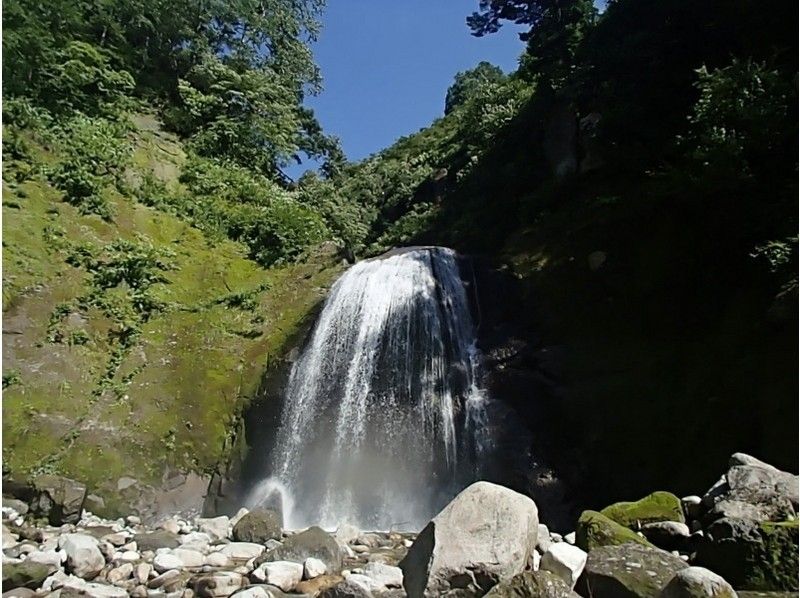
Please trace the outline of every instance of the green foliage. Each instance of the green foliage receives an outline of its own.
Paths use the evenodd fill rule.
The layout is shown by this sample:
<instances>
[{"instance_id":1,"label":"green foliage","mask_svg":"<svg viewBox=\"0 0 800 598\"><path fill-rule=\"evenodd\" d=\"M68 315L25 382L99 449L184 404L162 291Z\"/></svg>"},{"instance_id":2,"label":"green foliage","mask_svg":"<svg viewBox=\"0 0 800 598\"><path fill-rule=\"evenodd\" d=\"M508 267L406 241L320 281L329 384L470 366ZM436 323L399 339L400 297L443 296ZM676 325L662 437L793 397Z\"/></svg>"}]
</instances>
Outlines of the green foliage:
<instances>
[{"instance_id":1,"label":"green foliage","mask_svg":"<svg viewBox=\"0 0 800 598\"><path fill-rule=\"evenodd\" d=\"M297 200L315 211L324 219L328 229L334 236L333 240L343 246L352 253L359 252L363 249L369 233L370 212L367 208L359 204L343 194L339 186L332 181L320 178L314 171L307 171L298 182Z\"/></svg>"},{"instance_id":2,"label":"green foliage","mask_svg":"<svg viewBox=\"0 0 800 598\"><path fill-rule=\"evenodd\" d=\"M4 126L13 127L12 131L19 131L25 129L36 131L41 131L51 126L53 122L52 115L46 109L36 105L29 98L23 97L4 97L2 106L3 122Z\"/></svg>"},{"instance_id":3,"label":"green foliage","mask_svg":"<svg viewBox=\"0 0 800 598\"><path fill-rule=\"evenodd\" d=\"M21 383L21 378L20 373L16 370L12 370L3 373L2 378L2 388L5 389L10 387Z\"/></svg>"},{"instance_id":4,"label":"green foliage","mask_svg":"<svg viewBox=\"0 0 800 598\"><path fill-rule=\"evenodd\" d=\"M46 67L43 74L40 98L42 104L53 112L67 112L78 110L89 115L108 114L115 114L134 87L133 77L126 70L116 70L111 67L111 54L106 50L82 41L72 41L54 53L54 63Z\"/></svg>"},{"instance_id":5,"label":"green foliage","mask_svg":"<svg viewBox=\"0 0 800 598\"><path fill-rule=\"evenodd\" d=\"M224 159L266 174L275 175L301 150L315 156L324 156L329 143L322 133L311 112L300 107L298 91L291 81L286 81L268 67L258 70L243 66L235 61L207 55L180 80L178 86L181 102L167 113L169 123L182 134L192 138L192 145L199 155Z\"/></svg>"},{"instance_id":6,"label":"green foliage","mask_svg":"<svg viewBox=\"0 0 800 598\"><path fill-rule=\"evenodd\" d=\"M322 217L316 210L298 200L295 195L279 187L264 176L232 163L192 156L181 173L181 181L186 187L186 191L170 191L152 177L145 177L135 194L144 203L172 212L189 221L198 228L218 238L225 237L247 244L251 258L266 267L298 258L310 247L330 237Z\"/></svg>"},{"instance_id":7,"label":"green foliage","mask_svg":"<svg viewBox=\"0 0 800 598\"><path fill-rule=\"evenodd\" d=\"M49 179L54 186L65 193L65 200L80 209L82 213L100 215L104 220L111 221L113 214L109 201L103 196L103 189L110 184L116 184L130 152L130 147L125 138L127 129L124 123L99 117L89 117L78 113L58 128L56 134L58 142L63 148L63 159L49 170Z\"/></svg>"},{"instance_id":8,"label":"green foliage","mask_svg":"<svg viewBox=\"0 0 800 598\"><path fill-rule=\"evenodd\" d=\"M518 79L511 79L502 83L488 82L476 88L472 96L465 102L460 111L456 112L461 142L466 146L470 156L478 156L491 146L493 140L514 118L522 107L529 99L534 90L530 85Z\"/></svg>"},{"instance_id":9,"label":"green foliage","mask_svg":"<svg viewBox=\"0 0 800 598\"><path fill-rule=\"evenodd\" d=\"M529 80L535 80L541 85L556 89L563 87L576 70L577 64L576 57L582 41L595 22L597 12L591 0L569 0L555 2L544 7L540 18L529 35L527 48L520 61L520 75Z\"/></svg>"},{"instance_id":10,"label":"green foliage","mask_svg":"<svg viewBox=\"0 0 800 598\"><path fill-rule=\"evenodd\" d=\"M445 114L449 114L457 107L480 94L483 87L488 84L501 84L505 82L506 76L500 68L486 61L482 61L472 69L456 74L452 85L448 88L445 101Z\"/></svg>"},{"instance_id":11,"label":"green foliage","mask_svg":"<svg viewBox=\"0 0 800 598\"><path fill-rule=\"evenodd\" d=\"M92 284L99 289L108 289L124 284L134 292L143 292L156 283L165 282L162 272L170 270L171 266L168 260L172 255L157 249L147 240L132 241L118 239L105 248L98 254L83 254L82 265L92 276Z\"/></svg>"},{"instance_id":12,"label":"green foliage","mask_svg":"<svg viewBox=\"0 0 800 598\"><path fill-rule=\"evenodd\" d=\"M4 6L4 91L9 94L41 97L56 66L64 63L65 49L74 42L86 43L89 47L112 49L117 69L130 72L141 87L159 95L174 93L177 80L202 60L204 54L226 54L236 61L253 69L268 67L285 78L298 90L306 83L316 87L319 77L306 41L316 36L318 15L322 5L321 0L268 0L258 3L241 0L210 3L199 0L178 0L170 3L148 0L133 3L123 0L109 0L101 6L92 3L54 0L44 5L33 0L13 0ZM93 68L98 66L97 57L81 51L80 62ZM82 67L70 76L74 81L88 80ZM121 81L103 77L93 80L117 84ZM68 60L75 57L75 49L65 53Z\"/></svg>"},{"instance_id":13,"label":"green foliage","mask_svg":"<svg viewBox=\"0 0 800 598\"><path fill-rule=\"evenodd\" d=\"M711 71L704 66L698 70L697 86L700 96L690 116L690 151L693 157L703 165L722 176L733 177L759 175L763 177L778 174L792 165L795 140L795 135L786 131L786 125L797 104L796 81L784 76L777 70L751 60L734 60L729 66Z\"/></svg>"},{"instance_id":14,"label":"green foliage","mask_svg":"<svg viewBox=\"0 0 800 598\"><path fill-rule=\"evenodd\" d=\"M781 283L780 295L798 290L797 264L798 244L798 237L794 236L779 240L771 240L756 246L750 256L766 262L770 272L778 277Z\"/></svg>"}]
</instances>

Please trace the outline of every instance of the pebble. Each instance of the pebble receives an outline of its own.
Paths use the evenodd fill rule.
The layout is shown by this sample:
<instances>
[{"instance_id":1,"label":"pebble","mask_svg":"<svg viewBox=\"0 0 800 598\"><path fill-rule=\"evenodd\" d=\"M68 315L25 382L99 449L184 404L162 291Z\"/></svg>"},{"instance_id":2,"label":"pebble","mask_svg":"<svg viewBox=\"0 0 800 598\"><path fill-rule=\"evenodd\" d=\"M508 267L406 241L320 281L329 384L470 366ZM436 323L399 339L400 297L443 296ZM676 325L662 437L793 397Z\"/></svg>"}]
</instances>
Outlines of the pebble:
<instances>
[{"instance_id":1,"label":"pebble","mask_svg":"<svg viewBox=\"0 0 800 598\"><path fill-rule=\"evenodd\" d=\"M183 568L183 563L181 559L173 554L168 552L157 554L153 561L153 565L156 571L163 573L170 570L179 569Z\"/></svg>"},{"instance_id":2,"label":"pebble","mask_svg":"<svg viewBox=\"0 0 800 598\"><path fill-rule=\"evenodd\" d=\"M225 555L219 552L212 552L205 556L205 564L213 567L217 567L222 568L227 567L230 563L230 559Z\"/></svg>"},{"instance_id":3,"label":"pebble","mask_svg":"<svg viewBox=\"0 0 800 598\"><path fill-rule=\"evenodd\" d=\"M181 574L179 570L175 569L171 569L161 574L149 581L148 587L152 589L156 589L161 587L179 578L180 578Z\"/></svg>"},{"instance_id":4,"label":"pebble","mask_svg":"<svg viewBox=\"0 0 800 598\"><path fill-rule=\"evenodd\" d=\"M111 583L116 585L120 582L130 578L134 570L133 564L129 563L125 563L119 567L108 572L107 576L107 580Z\"/></svg>"},{"instance_id":5,"label":"pebble","mask_svg":"<svg viewBox=\"0 0 800 598\"><path fill-rule=\"evenodd\" d=\"M182 562L184 568L200 568L205 562L205 555L201 552L195 550L183 548L175 548L172 554Z\"/></svg>"},{"instance_id":6,"label":"pebble","mask_svg":"<svg viewBox=\"0 0 800 598\"><path fill-rule=\"evenodd\" d=\"M252 559L261 555L265 550L265 546L260 544L245 542L231 542L223 547L220 551L223 554L236 561L244 561Z\"/></svg>"},{"instance_id":7,"label":"pebble","mask_svg":"<svg viewBox=\"0 0 800 598\"><path fill-rule=\"evenodd\" d=\"M134 573L134 577L136 581L140 584L146 584L149 578L150 574L153 569L151 565L147 563L141 563L135 566Z\"/></svg>"},{"instance_id":8,"label":"pebble","mask_svg":"<svg viewBox=\"0 0 800 598\"><path fill-rule=\"evenodd\" d=\"M126 551L121 553L118 559L115 559L124 562L129 562L133 563L138 561L142 559L142 556L138 552L134 551Z\"/></svg>"},{"instance_id":9,"label":"pebble","mask_svg":"<svg viewBox=\"0 0 800 598\"><path fill-rule=\"evenodd\" d=\"M176 534L180 533L181 527L178 522L174 519L168 519L161 522L157 525L157 528Z\"/></svg>"}]
</instances>

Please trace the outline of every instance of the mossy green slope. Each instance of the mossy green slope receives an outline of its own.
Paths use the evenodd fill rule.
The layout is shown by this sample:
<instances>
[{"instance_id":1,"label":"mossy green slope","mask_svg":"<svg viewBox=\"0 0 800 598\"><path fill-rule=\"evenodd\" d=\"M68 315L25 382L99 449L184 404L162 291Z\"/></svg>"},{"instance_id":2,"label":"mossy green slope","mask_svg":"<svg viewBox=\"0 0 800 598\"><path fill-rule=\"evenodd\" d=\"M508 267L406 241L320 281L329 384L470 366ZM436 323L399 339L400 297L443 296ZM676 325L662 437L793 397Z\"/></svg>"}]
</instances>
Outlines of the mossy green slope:
<instances>
[{"instance_id":1,"label":"mossy green slope","mask_svg":"<svg viewBox=\"0 0 800 598\"><path fill-rule=\"evenodd\" d=\"M227 457L227 441L245 404L255 394L268 361L282 356L288 341L318 304L339 268L323 249L303 263L265 270L246 257L246 249L236 243L209 238L176 217L134 202L110 186L103 193L114 209L113 222L81 214L41 177L4 180L3 231L4 383L3 404L4 470L19 478L53 471L82 481L114 505L117 479L126 475L158 488L168 472L208 472ZM179 142L161 131L153 117L137 117L132 159L127 178L134 182L149 173L172 185L180 185L177 178L184 155ZM124 254L130 246L163 262L142 294L123 282L109 287L97 285L98 267L110 267L120 255L125 268L134 268L141 256ZM92 267L81 263L74 257L85 249L97 257ZM132 340L117 341L122 332L136 329ZM44 148L34 146L42 163L50 159ZM149 311L137 303L143 301L156 307Z\"/></svg>"}]
</instances>

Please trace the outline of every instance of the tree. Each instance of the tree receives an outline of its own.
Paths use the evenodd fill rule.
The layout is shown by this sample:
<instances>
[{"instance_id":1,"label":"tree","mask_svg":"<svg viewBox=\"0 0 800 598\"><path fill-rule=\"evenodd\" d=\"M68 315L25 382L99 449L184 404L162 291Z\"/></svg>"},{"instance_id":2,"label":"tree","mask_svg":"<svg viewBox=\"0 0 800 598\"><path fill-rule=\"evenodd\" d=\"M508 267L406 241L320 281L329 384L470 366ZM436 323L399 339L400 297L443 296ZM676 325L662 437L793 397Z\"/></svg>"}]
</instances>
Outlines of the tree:
<instances>
[{"instance_id":1,"label":"tree","mask_svg":"<svg viewBox=\"0 0 800 598\"><path fill-rule=\"evenodd\" d=\"M498 32L504 20L530 26L529 30L520 34L521 39L528 42L527 50L521 62L521 74L530 79L536 79L553 87L560 87L574 67L576 51L586 32L595 21L597 12L591 0L480 0L480 10L466 19L475 36Z\"/></svg>"},{"instance_id":2,"label":"tree","mask_svg":"<svg viewBox=\"0 0 800 598\"><path fill-rule=\"evenodd\" d=\"M482 61L472 69L456 74L452 85L448 88L445 103L445 114L449 114L456 107L463 104L478 94L483 86L490 83L503 83L507 78L502 69L486 61Z\"/></svg>"}]
</instances>

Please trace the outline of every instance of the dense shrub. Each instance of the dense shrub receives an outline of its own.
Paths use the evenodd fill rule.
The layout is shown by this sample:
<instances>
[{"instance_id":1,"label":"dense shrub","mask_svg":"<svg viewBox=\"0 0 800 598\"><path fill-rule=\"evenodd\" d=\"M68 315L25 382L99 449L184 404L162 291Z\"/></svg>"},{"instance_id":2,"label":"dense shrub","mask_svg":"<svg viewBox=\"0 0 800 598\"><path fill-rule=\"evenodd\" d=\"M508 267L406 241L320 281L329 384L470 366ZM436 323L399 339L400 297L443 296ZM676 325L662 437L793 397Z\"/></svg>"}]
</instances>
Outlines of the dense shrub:
<instances>
[{"instance_id":1,"label":"dense shrub","mask_svg":"<svg viewBox=\"0 0 800 598\"><path fill-rule=\"evenodd\" d=\"M126 139L127 127L123 122L110 120L100 117L93 118L79 113L56 129L55 137L61 148L62 160L49 170L49 178L52 184L65 193L65 200L87 214L97 214L107 221L113 217L112 207L103 194L104 187L118 182L130 152L130 145Z\"/></svg>"}]
</instances>

